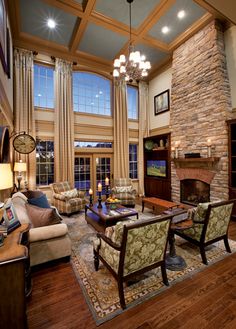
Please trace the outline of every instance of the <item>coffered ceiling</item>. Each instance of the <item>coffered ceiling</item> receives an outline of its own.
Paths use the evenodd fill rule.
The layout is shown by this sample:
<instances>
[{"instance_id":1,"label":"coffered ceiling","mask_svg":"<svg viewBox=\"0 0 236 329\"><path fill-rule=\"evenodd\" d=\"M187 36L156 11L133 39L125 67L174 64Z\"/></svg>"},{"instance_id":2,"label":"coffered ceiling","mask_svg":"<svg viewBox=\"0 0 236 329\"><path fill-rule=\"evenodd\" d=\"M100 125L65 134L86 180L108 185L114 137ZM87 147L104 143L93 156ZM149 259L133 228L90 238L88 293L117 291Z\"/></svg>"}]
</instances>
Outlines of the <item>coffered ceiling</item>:
<instances>
[{"instance_id":1,"label":"coffered ceiling","mask_svg":"<svg viewBox=\"0 0 236 329\"><path fill-rule=\"evenodd\" d=\"M112 72L112 64L114 59L122 53L127 53L129 44L129 5L126 0L9 0L7 2L12 30L14 46L22 47L52 56L60 57L77 62L80 67L88 66L94 70L103 71L108 73ZM147 60L150 60L152 66L151 77L155 75L159 68L166 64L171 58L173 50L211 20L216 17L223 18L218 9L208 2L217 2L217 0L134 0L132 4L132 42L136 50L139 50L146 55ZM47 18L55 19L56 25L55 29L48 29L47 24ZM185 16L180 20L177 16L180 10L185 10ZM169 27L169 32L165 34L161 31L164 26Z\"/></svg>"}]
</instances>

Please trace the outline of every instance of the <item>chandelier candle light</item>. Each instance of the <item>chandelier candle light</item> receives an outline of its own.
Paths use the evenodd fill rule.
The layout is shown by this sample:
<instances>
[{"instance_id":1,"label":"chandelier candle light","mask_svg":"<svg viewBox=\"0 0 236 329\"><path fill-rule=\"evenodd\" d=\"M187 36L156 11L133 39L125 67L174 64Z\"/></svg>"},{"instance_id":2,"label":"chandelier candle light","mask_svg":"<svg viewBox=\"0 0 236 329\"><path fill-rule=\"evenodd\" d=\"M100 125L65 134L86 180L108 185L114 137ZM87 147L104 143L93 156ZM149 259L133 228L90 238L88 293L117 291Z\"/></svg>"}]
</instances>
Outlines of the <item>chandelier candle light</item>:
<instances>
[{"instance_id":1,"label":"chandelier candle light","mask_svg":"<svg viewBox=\"0 0 236 329\"><path fill-rule=\"evenodd\" d=\"M146 59L145 55L141 55L139 51L135 51L131 39L131 4L134 0L126 0L129 4L129 10L130 28L130 32L129 51L127 60L124 54L123 54L117 59L114 60L114 64L113 77L118 80L124 80L128 82L133 82L133 80L140 80L144 78L148 75L148 71L151 67L150 61L146 61Z\"/></svg>"},{"instance_id":2,"label":"chandelier candle light","mask_svg":"<svg viewBox=\"0 0 236 329\"><path fill-rule=\"evenodd\" d=\"M101 204L102 201L101 196L102 188L102 184L100 183L98 183L98 206L96 207L101 208L102 208L102 202Z\"/></svg>"}]
</instances>

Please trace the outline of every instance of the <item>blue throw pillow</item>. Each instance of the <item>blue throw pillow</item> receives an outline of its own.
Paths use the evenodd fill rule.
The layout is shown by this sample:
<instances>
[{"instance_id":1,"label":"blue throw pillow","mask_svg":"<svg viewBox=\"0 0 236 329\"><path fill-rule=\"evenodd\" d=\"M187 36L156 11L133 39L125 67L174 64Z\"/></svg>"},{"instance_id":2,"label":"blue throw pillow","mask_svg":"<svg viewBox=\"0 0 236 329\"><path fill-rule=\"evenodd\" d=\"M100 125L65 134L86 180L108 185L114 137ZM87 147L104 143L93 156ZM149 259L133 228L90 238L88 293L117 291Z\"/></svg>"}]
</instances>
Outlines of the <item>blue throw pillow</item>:
<instances>
[{"instance_id":1,"label":"blue throw pillow","mask_svg":"<svg viewBox=\"0 0 236 329\"><path fill-rule=\"evenodd\" d=\"M37 198L34 198L28 199L28 203L36 206L42 208L51 208L49 203L45 194L43 194L43 195Z\"/></svg>"}]
</instances>

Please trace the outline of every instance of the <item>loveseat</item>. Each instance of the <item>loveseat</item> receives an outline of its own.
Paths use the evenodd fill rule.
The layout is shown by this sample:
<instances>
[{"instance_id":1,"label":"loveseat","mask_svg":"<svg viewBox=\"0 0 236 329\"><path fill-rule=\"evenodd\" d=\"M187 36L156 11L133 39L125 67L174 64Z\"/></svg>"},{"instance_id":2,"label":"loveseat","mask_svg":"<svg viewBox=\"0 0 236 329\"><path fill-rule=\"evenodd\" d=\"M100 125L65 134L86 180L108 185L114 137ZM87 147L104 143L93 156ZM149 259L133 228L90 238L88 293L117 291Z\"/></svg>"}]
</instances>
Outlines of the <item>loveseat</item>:
<instances>
[{"instance_id":1,"label":"loveseat","mask_svg":"<svg viewBox=\"0 0 236 329\"><path fill-rule=\"evenodd\" d=\"M52 207L48 208L40 208L36 206L28 204L28 198L22 192L16 192L6 203L12 203L18 218L21 223L30 223L31 227L29 231L30 250L30 265L33 266L38 265L53 260L66 257L70 258L71 252L71 241L68 234L68 229L66 224L61 222L62 219L58 213L56 208ZM44 225L42 224L49 221L49 225ZM39 193L43 194L42 192L38 191ZM36 225L37 221L39 225Z\"/></svg>"}]
</instances>

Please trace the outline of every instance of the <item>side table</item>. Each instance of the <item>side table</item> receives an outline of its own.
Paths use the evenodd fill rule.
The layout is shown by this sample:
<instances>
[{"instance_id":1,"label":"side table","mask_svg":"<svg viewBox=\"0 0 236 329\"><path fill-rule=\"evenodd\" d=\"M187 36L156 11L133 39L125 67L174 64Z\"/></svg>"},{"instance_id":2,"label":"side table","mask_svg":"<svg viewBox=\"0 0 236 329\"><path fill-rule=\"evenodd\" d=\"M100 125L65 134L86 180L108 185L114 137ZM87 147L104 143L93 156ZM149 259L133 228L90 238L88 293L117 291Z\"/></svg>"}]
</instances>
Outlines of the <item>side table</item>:
<instances>
[{"instance_id":1,"label":"side table","mask_svg":"<svg viewBox=\"0 0 236 329\"><path fill-rule=\"evenodd\" d=\"M7 236L4 241L4 245L0 247L0 294L1 298L0 317L1 328L6 328L23 329L27 328L26 301L26 295L29 295L31 291L31 281L29 261L29 252L27 247L28 243L28 238L29 224L23 224Z\"/></svg>"}]
</instances>

